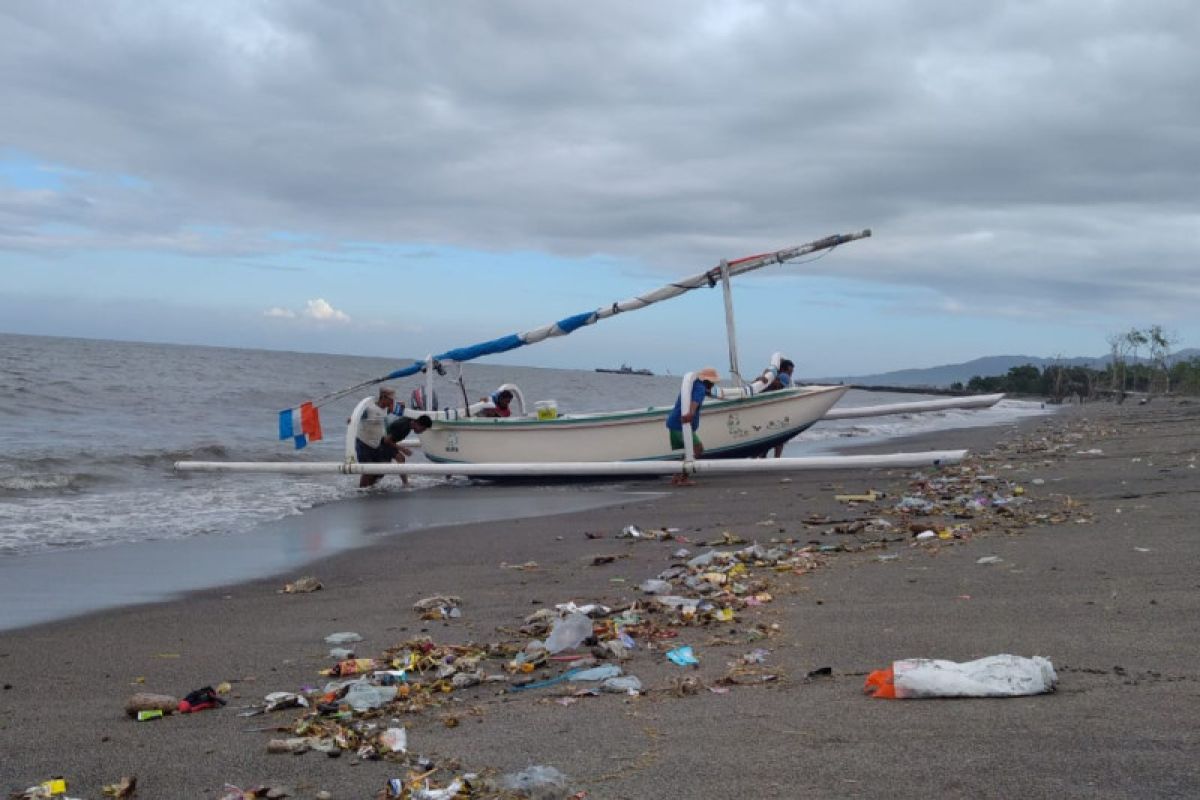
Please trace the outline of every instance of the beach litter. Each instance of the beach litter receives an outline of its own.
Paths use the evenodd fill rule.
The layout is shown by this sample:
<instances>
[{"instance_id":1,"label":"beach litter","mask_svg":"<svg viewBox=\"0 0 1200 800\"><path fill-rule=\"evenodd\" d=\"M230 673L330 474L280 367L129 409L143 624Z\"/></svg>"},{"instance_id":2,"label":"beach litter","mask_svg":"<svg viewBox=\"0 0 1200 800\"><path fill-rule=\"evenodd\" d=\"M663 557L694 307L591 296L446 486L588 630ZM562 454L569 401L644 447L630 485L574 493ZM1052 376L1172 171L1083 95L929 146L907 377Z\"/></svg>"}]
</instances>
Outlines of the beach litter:
<instances>
[{"instance_id":1,"label":"beach litter","mask_svg":"<svg viewBox=\"0 0 1200 800\"><path fill-rule=\"evenodd\" d=\"M58 798L62 800L73 800L65 796L67 789L67 783L64 777L54 777L44 781L37 785L28 788L22 792L11 794L12 800L34 800L38 798Z\"/></svg>"},{"instance_id":2,"label":"beach litter","mask_svg":"<svg viewBox=\"0 0 1200 800\"><path fill-rule=\"evenodd\" d=\"M421 619L426 620L457 619L461 617L461 598L457 596L445 595L435 595L420 600L413 605L413 610L420 613Z\"/></svg>"},{"instance_id":3,"label":"beach litter","mask_svg":"<svg viewBox=\"0 0 1200 800\"><path fill-rule=\"evenodd\" d=\"M380 737L380 744L392 753L402 753L407 752L407 732L405 728L399 728L393 727L387 729Z\"/></svg>"},{"instance_id":4,"label":"beach litter","mask_svg":"<svg viewBox=\"0 0 1200 800\"><path fill-rule=\"evenodd\" d=\"M223 706L227 703L212 686L207 686L189 693L178 704L177 710L182 714L194 713L206 710L215 709Z\"/></svg>"},{"instance_id":5,"label":"beach litter","mask_svg":"<svg viewBox=\"0 0 1200 800\"><path fill-rule=\"evenodd\" d=\"M251 707L239 713L239 716L248 717L293 708L306 708L310 705L308 699L302 695L296 693L279 691L267 694L264 698L264 706Z\"/></svg>"},{"instance_id":6,"label":"beach litter","mask_svg":"<svg viewBox=\"0 0 1200 800\"><path fill-rule=\"evenodd\" d=\"M306 576L285 585L280 593L292 594L309 593L323 589L323 583L315 577L311 576Z\"/></svg>"},{"instance_id":7,"label":"beach litter","mask_svg":"<svg viewBox=\"0 0 1200 800\"><path fill-rule=\"evenodd\" d=\"M526 797L548 800L564 797L568 782L567 777L559 770L551 766L533 765L519 772L505 775L499 781L500 788L521 793Z\"/></svg>"},{"instance_id":8,"label":"beach litter","mask_svg":"<svg viewBox=\"0 0 1200 800\"><path fill-rule=\"evenodd\" d=\"M631 524L625 526L620 533L617 534L615 538L645 541L664 541L674 539L678 529L676 528L665 528L654 530L644 530L635 525Z\"/></svg>"},{"instance_id":9,"label":"beach litter","mask_svg":"<svg viewBox=\"0 0 1200 800\"><path fill-rule=\"evenodd\" d=\"M539 569L539 565L538 562L530 560L521 564L510 564L506 562L502 562L500 565L500 569L508 569L520 571L534 571Z\"/></svg>"},{"instance_id":10,"label":"beach litter","mask_svg":"<svg viewBox=\"0 0 1200 800\"><path fill-rule=\"evenodd\" d=\"M608 693L625 694L635 696L641 693L643 689L640 679L632 675L621 675L623 676L609 678L602 681L599 686L599 691Z\"/></svg>"},{"instance_id":11,"label":"beach litter","mask_svg":"<svg viewBox=\"0 0 1200 800\"><path fill-rule=\"evenodd\" d=\"M1039 656L1029 658L1007 654L1001 654L963 663L931 659L906 659L893 662L891 667L871 672L865 681L864 692L878 699L893 699L991 697L1009 697L1035 695L1055 691L1057 677L1050 660Z\"/></svg>"},{"instance_id":12,"label":"beach litter","mask_svg":"<svg viewBox=\"0 0 1200 800\"><path fill-rule=\"evenodd\" d=\"M266 785L258 786L244 790L232 784L226 784L217 800L281 800L290 796L290 791L287 787Z\"/></svg>"},{"instance_id":13,"label":"beach litter","mask_svg":"<svg viewBox=\"0 0 1200 800\"><path fill-rule=\"evenodd\" d=\"M887 495L883 492L872 489L864 493L856 494L840 494L834 496L835 501L848 503L873 502L879 499L885 498Z\"/></svg>"},{"instance_id":14,"label":"beach litter","mask_svg":"<svg viewBox=\"0 0 1200 800\"><path fill-rule=\"evenodd\" d=\"M430 786L427 781L425 787L413 789L410 794L411 800L454 800L464 788L463 780L456 779L443 788L437 788Z\"/></svg>"},{"instance_id":15,"label":"beach litter","mask_svg":"<svg viewBox=\"0 0 1200 800\"><path fill-rule=\"evenodd\" d=\"M378 668L379 664L375 659L367 658L353 658L341 661L330 668L320 671L321 675L332 677L344 677L358 675Z\"/></svg>"},{"instance_id":16,"label":"beach litter","mask_svg":"<svg viewBox=\"0 0 1200 800\"><path fill-rule=\"evenodd\" d=\"M1005 560L997 556L992 555L990 556L984 556L977 559L976 564L983 565L993 565L1001 563Z\"/></svg>"},{"instance_id":17,"label":"beach litter","mask_svg":"<svg viewBox=\"0 0 1200 800\"><path fill-rule=\"evenodd\" d=\"M577 647L592 635L592 623L590 617L585 613L574 611L555 622L543 646L547 652L553 654Z\"/></svg>"},{"instance_id":18,"label":"beach litter","mask_svg":"<svg viewBox=\"0 0 1200 800\"><path fill-rule=\"evenodd\" d=\"M136 791L137 784L137 780L136 776L122 776L118 781L111 784L104 785L102 788L102 794L108 797L116 798L116 800L126 800L133 797Z\"/></svg>"},{"instance_id":19,"label":"beach litter","mask_svg":"<svg viewBox=\"0 0 1200 800\"><path fill-rule=\"evenodd\" d=\"M754 620L754 609L772 603L778 592L774 582L784 576L802 576L826 566L833 554L881 548L928 533L921 541L928 553L994 529L1009 532L1028 524L1083 518L1077 504L1039 497L1038 505L1060 504L1040 516L1033 511L1033 501L1002 476L1005 466L977 459L964 465L912 473L897 500L869 507L860 519L809 515L802 522L847 537L835 545L776 538L750 542L732 530L682 549L674 542L663 550L669 565L655 575L628 579L628 595L612 606L579 598L559 603L534 601L539 607L512 628L501 627L499 641L448 645L420 636L375 653L373 658L345 658L321 673L331 679L321 688L285 693L308 701L291 724L258 731L282 731L267 746L274 753L314 752L408 765L409 772L389 792L396 798L446 797L483 788L452 761L436 766L406 748L396 750L400 716L431 712L465 730L459 720L486 713L487 701L472 707L471 688L497 684L501 694L567 707L608 693L628 697L657 692L681 697L702 692L726 695L736 688L765 685L785 679L764 645L781 631L779 623ZM648 689L629 670L638 658L666 658L671 664L695 669L700 663L693 645L677 645L686 628L721 626L703 646L732 648L724 676L705 684L698 672L683 670ZM432 595L413 606L420 613L443 618L462 603L453 595ZM670 529L650 531L630 524L614 537L640 543L683 539ZM828 679L833 670L825 667L809 672L802 680ZM591 563L611 563L623 555L588 556ZM527 562L509 569L537 569L536 562ZM894 553L875 557L892 561Z\"/></svg>"},{"instance_id":20,"label":"beach litter","mask_svg":"<svg viewBox=\"0 0 1200 800\"><path fill-rule=\"evenodd\" d=\"M746 654L741 657L741 661L746 664L761 664L765 663L766 658L771 652L763 648L758 648Z\"/></svg>"},{"instance_id":21,"label":"beach litter","mask_svg":"<svg viewBox=\"0 0 1200 800\"><path fill-rule=\"evenodd\" d=\"M573 682L598 682L617 677L621 675L622 671L620 667L615 665L602 665L595 667L581 670L573 674L570 680Z\"/></svg>"},{"instance_id":22,"label":"beach litter","mask_svg":"<svg viewBox=\"0 0 1200 800\"><path fill-rule=\"evenodd\" d=\"M140 692L133 695L126 703L125 710L128 716L135 719L151 719L174 713L179 707L179 699L171 695L147 693ZM148 714L143 718L141 714Z\"/></svg>"},{"instance_id":23,"label":"beach litter","mask_svg":"<svg viewBox=\"0 0 1200 800\"><path fill-rule=\"evenodd\" d=\"M691 646L681 646L667 652L666 657L673 663L679 666L698 666L700 662L696 656Z\"/></svg>"},{"instance_id":24,"label":"beach litter","mask_svg":"<svg viewBox=\"0 0 1200 800\"><path fill-rule=\"evenodd\" d=\"M341 645L357 643L363 641L363 637L359 634L354 632L338 632L325 637L324 642L331 645Z\"/></svg>"},{"instance_id":25,"label":"beach litter","mask_svg":"<svg viewBox=\"0 0 1200 800\"><path fill-rule=\"evenodd\" d=\"M671 591L673 587L671 583L665 580L657 579L647 579L641 583L639 587L642 592L646 594L665 594Z\"/></svg>"}]
</instances>

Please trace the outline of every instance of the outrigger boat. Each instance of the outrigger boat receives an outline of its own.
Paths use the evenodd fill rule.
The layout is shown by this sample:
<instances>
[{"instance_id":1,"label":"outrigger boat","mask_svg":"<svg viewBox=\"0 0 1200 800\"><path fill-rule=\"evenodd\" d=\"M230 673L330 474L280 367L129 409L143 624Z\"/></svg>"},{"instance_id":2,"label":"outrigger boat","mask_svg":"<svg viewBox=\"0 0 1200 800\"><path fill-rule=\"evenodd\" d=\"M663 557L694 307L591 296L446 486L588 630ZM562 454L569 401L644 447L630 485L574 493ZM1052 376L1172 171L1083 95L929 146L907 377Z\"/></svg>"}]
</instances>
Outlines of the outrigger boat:
<instances>
[{"instance_id":1,"label":"outrigger boat","mask_svg":"<svg viewBox=\"0 0 1200 800\"><path fill-rule=\"evenodd\" d=\"M913 466L956 462L966 454L961 450L879 455L765 459L755 457L789 440L820 420L994 405L1003 395L948 399L846 410L833 408L850 386L803 386L767 391L782 358L776 353L765 373L746 381L739 372L730 281L733 277L871 236L869 230L826 237L800 246L731 261L643 295L572 316L533 330L429 356L390 373L329 394L280 413L280 439L293 439L298 449L321 437L318 407L380 383L425 373L425 389L413 392L413 403L396 411L410 417L428 414L435 423L418 438L428 463L361 464L356 459L354 443L358 420L373 397L363 397L351 414L342 462L177 462L180 471L222 471L369 474L461 474L484 477L550 475L561 476L675 474L707 472L769 472L838 467ZM685 452L672 451L664 424L670 406L601 413L560 414L546 400L535 403L536 413L529 413L524 394L515 384L502 385L514 394L515 413L508 417L479 417L484 402L460 408L430 409L434 374L444 374L448 364L459 364L459 383L464 362L564 335L607 318L720 283L724 290L730 373L735 386L715 387L703 408L705 460L695 459L690 437L684 437ZM680 397L689 399L696 374L683 376Z\"/></svg>"}]
</instances>

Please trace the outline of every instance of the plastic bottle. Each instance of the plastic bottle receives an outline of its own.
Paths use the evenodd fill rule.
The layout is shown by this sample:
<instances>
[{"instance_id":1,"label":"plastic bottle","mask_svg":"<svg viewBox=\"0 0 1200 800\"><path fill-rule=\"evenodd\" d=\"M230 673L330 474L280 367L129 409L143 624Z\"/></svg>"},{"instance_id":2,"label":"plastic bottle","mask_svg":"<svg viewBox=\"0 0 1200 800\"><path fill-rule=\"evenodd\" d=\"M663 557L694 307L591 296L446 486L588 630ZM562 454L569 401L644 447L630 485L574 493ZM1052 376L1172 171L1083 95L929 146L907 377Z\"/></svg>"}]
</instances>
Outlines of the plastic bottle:
<instances>
[{"instance_id":1,"label":"plastic bottle","mask_svg":"<svg viewBox=\"0 0 1200 800\"><path fill-rule=\"evenodd\" d=\"M869 673L863 690L875 698L896 699L938 697L1004 697L1032 695L1055 691L1057 677L1050 660L1039 656L1029 658L1007 654L1001 654L963 663L929 659L910 659L895 661L890 668Z\"/></svg>"}]
</instances>

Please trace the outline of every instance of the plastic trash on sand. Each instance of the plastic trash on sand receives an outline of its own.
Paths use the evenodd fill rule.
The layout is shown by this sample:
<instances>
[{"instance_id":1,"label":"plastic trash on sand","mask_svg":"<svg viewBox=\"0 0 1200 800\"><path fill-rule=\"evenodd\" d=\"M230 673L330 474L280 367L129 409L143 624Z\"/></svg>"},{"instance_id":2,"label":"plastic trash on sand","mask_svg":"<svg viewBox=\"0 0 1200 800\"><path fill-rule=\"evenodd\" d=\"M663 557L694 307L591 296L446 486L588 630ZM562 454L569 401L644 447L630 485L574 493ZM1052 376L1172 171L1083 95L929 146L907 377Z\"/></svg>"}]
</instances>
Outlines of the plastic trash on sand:
<instances>
[{"instance_id":1,"label":"plastic trash on sand","mask_svg":"<svg viewBox=\"0 0 1200 800\"><path fill-rule=\"evenodd\" d=\"M680 666L697 666L699 662L695 655L692 646L682 646L669 651L666 655L669 660Z\"/></svg>"},{"instance_id":2,"label":"plastic trash on sand","mask_svg":"<svg viewBox=\"0 0 1200 800\"><path fill-rule=\"evenodd\" d=\"M355 711L362 712L378 708L395 699L397 692L397 686L374 686L364 681L355 681L350 684L343 699Z\"/></svg>"},{"instance_id":3,"label":"plastic trash on sand","mask_svg":"<svg viewBox=\"0 0 1200 800\"><path fill-rule=\"evenodd\" d=\"M402 753L407 751L407 736L405 728L399 728L393 727L387 729L380 737L380 744L385 747L391 752L398 752Z\"/></svg>"},{"instance_id":4,"label":"plastic trash on sand","mask_svg":"<svg viewBox=\"0 0 1200 800\"><path fill-rule=\"evenodd\" d=\"M636 676L630 675L624 675L617 677L609 678L603 681L600 685L600 690L604 692L620 694L638 695L642 690L642 683Z\"/></svg>"},{"instance_id":5,"label":"plastic trash on sand","mask_svg":"<svg viewBox=\"0 0 1200 800\"><path fill-rule=\"evenodd\" d=\"M863 690L877 699L906 699L948 697L1006 697L1035 695L1054 691L1057 681L1055 670L1048 659L1038 656L1029 658L1007 654L1001 654L967 662L956 662L928 659L910 659L894 661L891 668L870 672Z\"/></svg>"},{"instance_id":6,"label":"plastic trash on sand","mask_svg":"<svg viewBox=\"0 0 1200 800\"><path fill-rule=\"evenodd\" d=\"M15 793L11 796L20 800L24 800L27 798L40 798L63 797L67 790L67 783L65 779L61 777L54 777L42 782L39 785L30 787L23 792Z\"/></svg>"},{"instance_id":7,"label":"plastic trash on sand","mask_svg":"<svg viewBox=\"0 0 1200 800\"><path fill-rule=\"evenodd\" d=\"M284 588L280 591L283 593L295 594L300 593L309 593L321 590L324 587L320 580L313 576L307 576L301 578L294 582L285 584Z\"/></svg>"},{"instance_id":8,"label":"plastic trash on sand","mask_svg":"<svg viewBox=\"0 0 1200 800\"><path fill-rule=\"evenodd\" d=\"M126 800L133 797L136 793L137 785L137 777L132 775L122 776L116 783L104 785L102 788L102 794L107 797L115 798L118 800Z\"/></svg>"},{"instance_id":9,"label":"plastic trash on sand","mask_svg":"<svg viewBox=\"0 0 1200 800\"><path fill-rule=\"evenodd\" d=\"M571 677L571 681L582 682L601 681L621 676L622 672L621 667L614 665L603 665L577 672Z\"/></svg>"},{"instance_id":10,"label":"plastic trash on sand","mask_svg":"<svg viewBox=\"0 0 1200 800\"><path fill-rule=\"evenodd\" d=\"M412 800L453 800L463 789L463 783L460 779L456 779L444 788L439 789L429 788L414 788L411 793Z\"/></svg>"},{"instance_id":11,"label":"plastic trash on sand","mask_svg":"<svg viewBox=\"0 0 1200 800\"><path fill-rule=\"evenodd\" d=\"M363 641L363 637L357 633L353 632L337 632L329 635L325 637L325 643L332 645L342 645L355 643Z\"/></svg>"},{"instance_id":12,"label":"plastic trash on sand","mask_svg":"<svg viewBox=\"0 0 1200 800\"><path fill-rule=\"evenodd\" d=\"M585 613L575 612L555 622L545 642L544 647L549 653L554 654L577 647L586 639L593 635L592 621Z\"/></svg>"},{"instance_id":13,"label":"plastic trash on sand","mask_svg":"<svg viewBox=\"0 0 1200 800\"><path fill-rule=\"evenodd\" d=\"M542 797L547 790L555 789L562 790L567 787L567 777L555 767L535 765L516 773L507 774L501 778L500 783L502 788L513 791L521 792L527 795ZM552 793L548 796L558 796Z\"/></svg>"}]
</instances>

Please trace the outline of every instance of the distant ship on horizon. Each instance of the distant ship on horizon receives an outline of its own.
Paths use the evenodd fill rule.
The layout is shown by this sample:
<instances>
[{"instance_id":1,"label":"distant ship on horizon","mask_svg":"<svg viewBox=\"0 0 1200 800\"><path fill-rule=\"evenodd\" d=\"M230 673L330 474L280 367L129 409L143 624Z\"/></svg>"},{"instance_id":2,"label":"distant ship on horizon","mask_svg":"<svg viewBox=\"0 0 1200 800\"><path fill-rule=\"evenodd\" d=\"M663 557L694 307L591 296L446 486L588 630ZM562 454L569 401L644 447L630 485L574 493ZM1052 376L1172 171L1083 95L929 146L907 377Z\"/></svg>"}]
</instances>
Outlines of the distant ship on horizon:
<instances>
[{"instance_id":1,"label":"distant ship on horizon","mask_svg":"<svg viewBox=\"0 0 1200 800\"><path fill-rule=\"evenodd\" d=\"M644 375L651 376L655 374L652 371L644 368L640 369L634 369L629 365L624 363L618 368L596 368L595 371L599 373L619 374L628 375Z\"/></svg>"}]
</instances>

